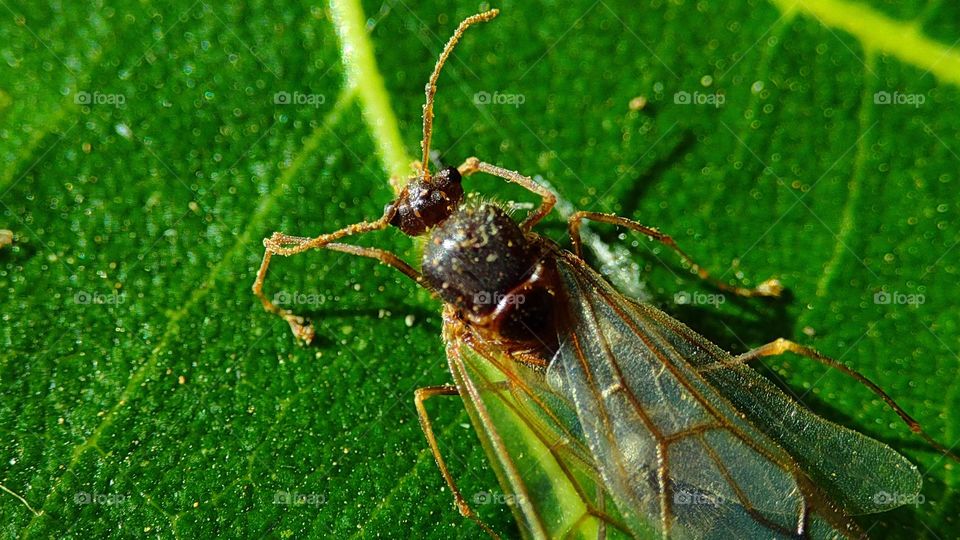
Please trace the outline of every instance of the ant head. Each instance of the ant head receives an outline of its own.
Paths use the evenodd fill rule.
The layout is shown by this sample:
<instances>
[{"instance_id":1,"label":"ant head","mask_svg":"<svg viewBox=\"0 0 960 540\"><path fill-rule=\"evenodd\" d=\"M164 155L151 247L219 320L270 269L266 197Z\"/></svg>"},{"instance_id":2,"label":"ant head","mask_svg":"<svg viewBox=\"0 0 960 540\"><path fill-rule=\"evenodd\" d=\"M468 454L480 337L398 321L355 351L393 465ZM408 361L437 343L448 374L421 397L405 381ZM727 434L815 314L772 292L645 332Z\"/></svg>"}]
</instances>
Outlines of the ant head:
<instances>
[{"instance_id":1,"label":"ant head","mask_svg":"<svg viewBox=\"0 0 960 540\"><path fill-rule=\"evenodd\" d=\"M463 199L462 177L457 168L448 167L441 170L431 178L419 175L411 179L397 200L393 201L388 207L393 206L395 210L390 223L409 236L418 236L445 221L456 211Z\"/></svg>"}]
</instances>

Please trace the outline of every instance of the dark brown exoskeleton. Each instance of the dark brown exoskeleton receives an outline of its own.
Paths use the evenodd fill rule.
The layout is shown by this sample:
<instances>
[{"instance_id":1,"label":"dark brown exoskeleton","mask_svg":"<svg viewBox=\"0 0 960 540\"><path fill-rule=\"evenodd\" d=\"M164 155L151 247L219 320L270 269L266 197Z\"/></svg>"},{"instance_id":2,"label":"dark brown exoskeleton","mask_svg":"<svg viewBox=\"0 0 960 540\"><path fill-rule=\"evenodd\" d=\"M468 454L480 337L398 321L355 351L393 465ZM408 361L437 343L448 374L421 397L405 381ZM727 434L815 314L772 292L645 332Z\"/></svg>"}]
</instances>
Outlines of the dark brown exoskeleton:
<instances>
[{"instance_id":1,"label":"dark brown exoskeleton","mask_svg":"<svg viewBox=\"0 0 960 540\"><path fill-rule=\"evenodd\" d=\"M287 321L298 340L309 344L315 336L311 323L289 310L278 307L262 291L272 255L288 256L314 249L326 249L372 258L395 268L438 295L446 304L445 317L448 312L483 341L510 354L515 360L543 369L558 346L556 322L559 282L556 267L557 245L531 231L535 225L551 212L557 197L527 176L470 157L458 167L447 167L432 175L428 165L433 116L433 102L440 70L468 26L494 18L499 11L492 10L464 19L446 45L428 81L423 116L422 161L414 164L415 172L396 199L387 205L382 216L375 221L358 223L313 238L292 236L278 232L264 239L265 253L252 290L266 309ZM493 203L465 204L462 179L480 171L519 185L542 198L539 207L517 224L506 211ZM774 279L755 289L732 287L713 279L676 246L668 235L625 218L590 212L578 212L569 219L574 252L580 254L579 226L587 219L625 226L649 236L675 250L703 277L726 291L749 296L777 295L780 287ZM340 239L392 226L411 237L427 235L420 272L389 251L341 243ZM488 530L461 496L440 455L422 402L435 395L456 393L455 388L447 385L420 389L415 398L426 435L443 474L452 489L459 510Z\"/></svg>"},{"instance_id":2,"label":"dark brown exoskeleton","mask_svg":"<svg viewBox=\"0 0 960 540\"><path fill-rule=\"evenodd\" d=\"M387 206L386 213L393 213L389 223L411 237L430 232L421 262L424 283L446 302L459 308L462 315L491 339L518 348L549 352L555 333L552 318L556 278L539 238L520 226L501 207L491 204L463 205L462 170L466 175L480 169L510 178L515 174L471 159L459 168L446 167L429 181L419 178L412 180L402 196ZM528 178L518 177L518 183L530 182ZM553 204L549 198L544 203Z\"/></svg>"},{"instance_id":3,"label":"dark brown exoskeleton","mask_svg":"<svg viewBox=\"0 0 960 540\"><path fill-rule=\"evenodd\" d=\"M556 268L557 245L531 231L551 211L557 201L554 194L525 175L471 158L456 168L450 166L431 175L428 164L433 115L433 100L440 71L464 31L473 23L489 21L499 13L495 9L464 19L444 48L427 84L423 118L422 161L414 164L415 172L397 198L386 206L383 215L375 221L357 223L334 232L311 238L276 233L264 239L265 253L252 290L266 309L287 321L298 340L309 344L315 336L313 326L301 316L273 304L262 289L272 255L288 256L314 249L326 249L372 258L397 269L439 296L447 304L447 310L480 339L510 354L515 360L543 369L556 350L558 342L556 323L559 281ZM539 207L518 224L506 211L493 203L465 204L462 179L478 172L484 172L521 186L542 198ZM617 216L579 211L569 219L574 251L580 255L579 225L585 219L617 224L643 233L675 249L703 277L724 290L748 296L777 295L780 285L772 280L753 290L729 286L713 279L674 244L671 238L652 228ZM337 242L345 237L392 227L411 237L428 235L419 272L389 251ZM435 395L456 393L456 389L447 385L420 389L415 398L426 435L445 479L451 486L459 511L492 533L463 499L441 457L422 402Z\"/></svg>"},{"instance_id":4,"label":"dark brown exoskeleton","mask_svg":"<svg viewBox=\"0 0 960 540\"><path fill-rule=\"evenodd\" d=\"M777 296L782 288L777 280L767 280L755 288L737 287L715 280L678 247L670 236L626 218L593 212L576 212L568 219L572 249L568 252L532 231L534 226L551 212L557 197L529 177L470 157L458 167L447 167L432 175L428 165L436 83L442 67L465 30L474 23L488 21L498 14L496 9L465 18L444 48L427 84L423 118L422 159L398 197L386 206L383 215L375 221L357 223L334 232L311 238L276 233L264 240L265 254L252 289L266 310L285 319L298 339L309 344L315 331L304 318L271 302L262 289L272 255L288 256L312 249L326 249L372 258L398 269L444 301L444 333L459 343L478 350L495 351L533 373L544 383L552 360L569 353L576 336L569 314L573 300L567 293L572 283L604 290L601 278L583 263L579 230L584 219L622 226L647 236L675 250L699 276L723 291L743 296ZM956 457L925 434L917 423L875 385L861 375L807 347L781 339L733 358L652 308L644 311L654 324L665 326L661 340L682 335L699 350L699 359L715 357L715 364L698 366L700 375L721 384L726 371L758 358L792 351L841 371L869 388L893 408L917 433L945 455ZM464 196L463 179L480 171L519 185L542 198L539 207L517 223L506 210L493 203L471 203ZM427 236L419 271L386 250L340 243L345 237L392 227L411 237ZM424 403L431 396L477 392L476 388L464 390L451 384L418 389L415 400L421 424L443 477L451 489L459 511L496 536L468 505L442 459ZM683 486L668 479L668 465L662 461L653 475L630 477L633 482L656 482L663 498L657 502L664 536L670 536L672 502L666 494ZM836 513L835 523L845 536L858 536L856 524L835 510L814 505L802 511L801 536L807 537L806 518L813 512ZM624 383L597 389L598 398L608 399L628 392ZM658 457L663 461L675 436L657 435ZM577 523L593 518L615 525L600 509L590 507ZM459 385L467 376L461 360L452 360L450 369ZM607 307L636 311L636 305L619 297ZM734 421L689 430L695 436L697 429L735 430ZM760 524L766 519L746 501L738 501ZM765 384L748 372L738 372L755 387ZM817 501L813 487L804 488L804 501ZM598 326L587 328L605 338L611 329ZM767 522L765 532L791 533ZM571 441L558 439L550 451ZM531 529L534 537L545 536L541 529ZM581 367L587 373L590 367L585 359ZM511 372L510 366L499 366L502 371ZM464 395L465 402L478 397ZM658 348L651 340L649 351ZM513 382L522 386L522 377Z\"/></svg>"},{"instance_id":5,"label":"dark brown exoskeleton","mask_svg":"<svg viewBox=\"0 0 960 540\"><path fill-rule=\"evenodd\" d=\"M457 168L447 167L434 174L429 171L429 145L432 131L433 101L441 68L465 30L472 24L490 20L499 13L496 9L467 18L462 22L444 49L426 87L422 148L423 160L414 164L415 172L397 198L387 205L381 218L372 222L362 222L316 238L296 237L277 232L264 240L266 251L253 290L266 309L284 318L300 341L310 343L315 331L304 318L273 304L263 292L262 287L272 254L287 256L308 250L323 248L377 259L398 269L458 308L462 316L485 335L514 349L545 353L555 346L556 338L551 319L556 274L545 255L544 240L531 232L532 227L551 211L556 200L553 194L527 176L470 158ZM462 179L477 172L484 172L518 184L543 198L540 207L518 225L502 208L493 204L465 205ZM430 234L423 255L422 274L391 253L337 242L340 238L386 228L392 226L412 237Z\"/></svg>"}]
</instances>

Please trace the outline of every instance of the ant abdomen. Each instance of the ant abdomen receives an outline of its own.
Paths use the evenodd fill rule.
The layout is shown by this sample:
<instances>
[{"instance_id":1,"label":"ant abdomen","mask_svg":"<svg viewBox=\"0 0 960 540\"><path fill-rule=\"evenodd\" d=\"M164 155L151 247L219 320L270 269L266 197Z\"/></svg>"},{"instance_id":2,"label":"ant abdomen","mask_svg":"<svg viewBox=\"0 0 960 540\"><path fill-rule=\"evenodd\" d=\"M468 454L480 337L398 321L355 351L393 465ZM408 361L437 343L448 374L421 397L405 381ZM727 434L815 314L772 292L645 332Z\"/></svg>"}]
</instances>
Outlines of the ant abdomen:
<instances>
[{"instance_id":1,"label":"ant abdomen","mask_svg":"<svg viewBox=\"0 0 960 540\"><path fill-rule=\"evenodd\" d=\"M418 236L445 220L457 210L463 198L462 176L455 167L446 167L428 179L418 178L410 181L402 198L397 204L396 211L390 223L409 236Z\"/></svg>"}]
</instances>

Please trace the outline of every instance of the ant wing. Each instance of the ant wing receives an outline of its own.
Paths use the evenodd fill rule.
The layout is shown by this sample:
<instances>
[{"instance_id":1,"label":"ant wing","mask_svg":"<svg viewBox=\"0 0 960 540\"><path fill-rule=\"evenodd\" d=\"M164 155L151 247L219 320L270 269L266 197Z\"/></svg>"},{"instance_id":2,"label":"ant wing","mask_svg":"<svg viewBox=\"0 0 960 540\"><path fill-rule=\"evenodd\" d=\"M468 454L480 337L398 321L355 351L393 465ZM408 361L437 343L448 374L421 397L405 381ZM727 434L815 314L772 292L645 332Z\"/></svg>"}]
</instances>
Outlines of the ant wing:
<instances>
[{"instance_id":1,"label":"ant wing","mask_svg":"<svg viewBox=\"0 0 960 540\"><path fill-rule=\"evenodd\" d=\"M850 515L866 514L886 511L902 505L904 498L919 493L923 477L909 460L887 445L853 430L826 420L795 401L748 365L740 363L726 364L730 359L726 353L714 353L715 347L686 327L676 328L678 335L691 346L711 351L695 357L694 365L699 374L751 422L788 452L809 477L826 492Z\"/></svg>"},{"instance_id":2,"label":"ant wing","mask_svg":"<svg viewBox=\"0 0 960 540\"><path fill-rule=\"evenodd\" d=\"M586 441L605 486L628 522L640 515L659 525L661 534L673 538L831 538L864 536L862 531L805 472L799 463L775 440L754 424L720 391L698 373L691 360L702 365L708 355L729 361L729 356L715 347L702 346L705 341L671 318L652 307L631 303L573 255L560 255L557 265L567 297L566 309L561 312L561 348L548 369L548 378L556 390L573 402Z\"/></svg>"},{"instance_id":3,"label":"ant wing","mask_svg":"<svg viewBox=\"0 0 960 540\"><path fill-rule=\"evenodd\" d=\"M655 527L625 521L604 488L579 425L573 404L548 386L544 371L518 362L499 351L463 338L461 324L448 322L444 327L449 367L464 404L502 488L504 502L510 505L524 538L648 538L657 534ZM482 500L467 496L471 504L483 504Z\"/></svg>"}]
</instances>

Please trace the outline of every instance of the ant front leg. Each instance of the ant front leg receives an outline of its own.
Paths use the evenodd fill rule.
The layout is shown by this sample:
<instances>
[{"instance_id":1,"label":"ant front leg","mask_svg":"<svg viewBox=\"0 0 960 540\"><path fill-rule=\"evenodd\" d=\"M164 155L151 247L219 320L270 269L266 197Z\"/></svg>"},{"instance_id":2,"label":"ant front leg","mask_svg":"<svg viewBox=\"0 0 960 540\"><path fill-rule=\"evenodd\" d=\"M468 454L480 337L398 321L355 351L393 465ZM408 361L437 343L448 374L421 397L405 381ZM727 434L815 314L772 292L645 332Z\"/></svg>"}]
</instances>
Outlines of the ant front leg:
<instances>
[{"instance_id":1,"label":"ant front leg","mask_svg":"<svg viewBox=\"0 0 960 540\"><path fill-rule=\"evenodd\" d=\"M263 287L271 259L273 255L290 256L312 249L329 249L377 259L386 264L393 266L419 282L419 274L392 254L378 250L359 248L342 244L333 244L337 240L347 236L385 229L396 212L395 206L390 206L381 218L372 222L362 222L351 225L337 231L312 238L292 236L277 232L262 241L265 248L264 256L251 289L267 311L275 314L287 321L295 337L302 342L309 344L315 335L311 322L289 310L278 307L264 294Z\"/></svg>"},{"instance_id":2,"label":"ant front leg","mask_svg":"<svg viewBox=\"0 0 960 540\"><path fill-rule=\"evenodd\" d=\"M480 171L503 179L516 184L541 197L541 204L538 209L527 216L520 226L524 232L529 232L533 226L549 214L556 203L556 196L548 189L538 184L531 178L520 173L482 162L477 157L469 157L457 170L464 176L468 176Z\"/></svg>"},{"instance_id":3,"label":"ant front leg","mask_svg":"<svg viewBox=\"0 0 960 540\"><path fill-rule=\"evenodd\" d=\"M736 286L731 286L714 278L706 269L697 263L679 247L672 238L656 229L626 218L614 215L594 212L578 211L569 217L569 233L574 253L582 259L582 251L580 235L580 226L584 220L588 220L621 226L643 234L665 245L674 251L686 262L690 265L700 278L710 283L721 290L743 297L778 297L782 291L782 285L778 279L769 279L754 288L747 288Z\"/></svg>"}]
</instances>

